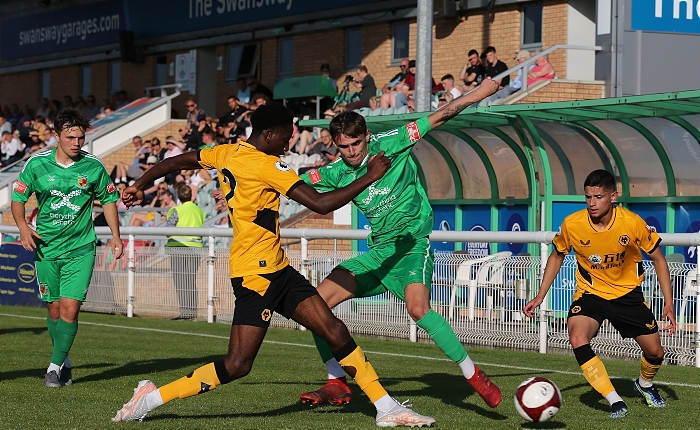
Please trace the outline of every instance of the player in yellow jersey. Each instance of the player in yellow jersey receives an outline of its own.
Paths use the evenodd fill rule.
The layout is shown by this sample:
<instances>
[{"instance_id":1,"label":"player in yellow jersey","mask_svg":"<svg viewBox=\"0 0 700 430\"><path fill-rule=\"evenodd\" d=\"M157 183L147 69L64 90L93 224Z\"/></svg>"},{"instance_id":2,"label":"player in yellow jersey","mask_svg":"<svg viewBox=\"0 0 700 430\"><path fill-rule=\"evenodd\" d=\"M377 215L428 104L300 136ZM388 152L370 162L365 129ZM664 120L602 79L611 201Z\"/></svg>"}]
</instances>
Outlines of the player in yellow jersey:
<instances>
[{"instance_id":1,"label":"player in yellow jersey","mask_svg":"<svg viewBox=\"0 0 700 430\"><path fill-rule=\"evenodd\" d=\"M311 284L291 266L280 244L279 209L281 193L317 212L325 214L343 206L386 173L391 163L382 152L372 158L367 172L345 187L326 193L319 193L305 182L286 164L279 157L287 151L293 130L293 113L280 104L268 104L257 109L251 116L253 130L247 142L218 146L169 158L151 168L130 187L125 190L123 200L128 207L139 203L143 197L143 188L157 178L182 169L217 168L224 197L228 205L234 234L230 252L230 275L236 301L227 356L222 359L198 368L188 375L158 388L150 381L141 381L135 390L132 399L118 412L113 421L141 420L152 410L173 400L204 393L248 374L270 324L272 314L276 312L301 324L328 342L337 360L349 375L353 377L377 408L376 425L381 426L430 426L435 420L417 413L396 402L382 387L372 366L361 349L355 343L343 322L336 318Z\"/></svg>"},{"instance_id":2,"label":"player in yellow jersey","mask_svg":"<svg viewBox=\"0 0 700 430\"><path fill-rule=\"evenodd\" d=\"M573 248L577 262L576 288L569 311L567 323L570 341L576 358L589 384L609 401L612 409L610 418L620 418L628 415L628 407L614 388L603 364L593 351L589 343L596 335L603 320L607 319L623 338L634 338L642 350L640 377L634 381L634 387L650 407L665 407L666 403L652 382L663 360L664 350L660 341L658 324L640 288L644 275L640 249L646 253L653 262L664 299L662 318L670 323L662 329L674 334L676 327L669 270L664 256L659 247L661 240L656 232L637 215L629 210L616 206L617 190L614 175L604 170L597 170L590 173L583 184L587 208L566 217L553 241L554 249L548 258L541 286L537 296L525 306L524 313L529 317L534 316L534 311L542 302L557 274L567 253Z\"/></svg>"}]
</instances>

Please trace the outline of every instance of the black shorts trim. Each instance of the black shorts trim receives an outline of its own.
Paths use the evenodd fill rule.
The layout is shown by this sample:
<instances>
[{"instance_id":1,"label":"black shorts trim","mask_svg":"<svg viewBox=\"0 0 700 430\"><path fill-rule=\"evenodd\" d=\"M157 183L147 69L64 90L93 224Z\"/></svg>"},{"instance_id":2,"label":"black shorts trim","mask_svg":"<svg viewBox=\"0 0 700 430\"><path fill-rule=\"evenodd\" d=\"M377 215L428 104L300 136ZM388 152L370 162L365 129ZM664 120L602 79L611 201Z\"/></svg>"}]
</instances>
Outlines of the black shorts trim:
<instances>
[{"instance_id":1,"label":"black shorts trim","mask_svg":"<svg viewBox=\"0 0 700 430\"><path fill-rule=\"evenodd\" d=\"M299 303L308 298L318 294L315 288L298 272L291 265L271 274L249 275L249 277L261 277L269 280L269 285L263 295L243 286L246 277L231 278L231 283L236 299L232 325L248 325L265 328L269 327L273 313L279 313L287 319L291 318Z\"/></svg>"},{"instance_id":2,"label":"black shorts trim","mask_svg":"<svg viewBox=\"0 0 700 430\"><path fill-rule=\"evenodd\" d=\"M607 319L620 334L622 338L634 338L641 335L653 334L658 332L658 324L645 299L641 287L637 287L618 299L606 300L590 293L585 293L571 304L567 318L583 315L595 320L600 324Z\"/></svg>"}]
</instances>

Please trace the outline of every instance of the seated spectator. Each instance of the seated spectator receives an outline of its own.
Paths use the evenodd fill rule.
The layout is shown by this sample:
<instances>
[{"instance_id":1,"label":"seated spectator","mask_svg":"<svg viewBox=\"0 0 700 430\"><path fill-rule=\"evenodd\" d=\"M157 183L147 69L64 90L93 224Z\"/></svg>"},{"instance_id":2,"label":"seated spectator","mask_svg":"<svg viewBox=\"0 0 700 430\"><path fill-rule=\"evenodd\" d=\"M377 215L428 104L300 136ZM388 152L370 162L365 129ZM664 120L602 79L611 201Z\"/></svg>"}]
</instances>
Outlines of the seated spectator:
<instances>
[{"instance_id":1,"label":"seated spectator","mask_svg":"<svg viewBox=\"0 0 700 430\"><path fill-rule=\"evenodd\" d=\"M0 113L0 135L5 132L12 133L13 129L12 124L5 119L7 118L3 115L5 114Z\"/></svg>"},{"instance_id":2,"label":"seated spectator","mask_svg":"<svg viewBox=\"0 0 700 430\"><path fill-rule=\"evenodd\" d=\"M19 137L22 142L29 142L29 135L30 131L34 130L31 118L27 116L23 116L20 120L19 124L16 128L17 131L19 131Z\"/></svg>"},{"instance_id":3,"label":"seated spectator","mask_svg":"<svg viewBox=\"0 0 700 430\"><path fill-rule=\"evenodd\" d=\"M162 161L164 155L167 150L166 149L162 147L162 145L160 141L157 137L154 137L151 141L151 155L155 156L158 160L158 161Z\"/></svg>"},{"instance_id":4,"label":"seated spectator","mask_svg":"<svg viewBox=\"0 0 700 430\"><path fill-rule=\"evenodd\" d=\"M216 133L210 128L205 128L202 134L201 141L202 145L197 149L213 148L216 144Z\"/></svg>"},{"instance_id":5,"label":"seated spectator","mask_svg":"<svg viewBox=\"0 0 700 430\"><path fill-rule=\"evenodd\" d=\"M294 126L292 138L290 139L289 150L294 153L299 154L306 154L309 145L313 139L313 137L309 131L305 129L300 131L299 127L295 121L293 125Z\"/></svg>"},{"instance_id":6,"label":"seated spectator","mask_svg":"<svg viewBox=\"0 0 700 430\"><path fill-rule=\"evenodd\" d=\"M535 66L528 72L527 85L529 86L534 83L540 81L553 79L555 76L555 71L553 66L548 60L548 55L543 55L535 60ZM540 52L542 51L537 51L536 54Z\"/></svg>"},{"instance_id":7,"label":"seated spectator","mask_svg":"<svg viewBox=\"0 0 700 430\"><path fill-rule=\"evenodd\" d=\"M498 75L508 70L508 66L503 62L499 60L497 54L496 49L492 46L488 46L484 52L486 55L487 66L485 71L485 75L493 79ZM506 75L506 76L495 81L500 84L500 89L510 84L510 77Z\"/></svg>"},{"instance_id":8,"label":"seated spectator","mask_svg":"<svg viewBox=\"0 0 700 430\"><path fill-rule=\"evenodd\" d=\"M485 73L485 70L477 50L473 49L468 52L468 58L460 74L459 79L463 82L462 89L464 93L474 88L480 84L484 77Z\"/></svg>"},{"instance_id":9,"label":"seated spectator","mask_svg":"<svg viewBox=\"0 0 700 430\"><path fill-rule=\"evenodd\" d=\"M148 205L151 208L162 208L165 210L160 213L161 217L161 220L165 220L167 214L167 210L177 205L172 193L165 182L161 182L155 186L155 194ZM132 216L130 222L130 226L143 226L148 227L155 226L155 212L135 212Z\"/></svg>"},{"instance_id":10,"label":"seated spectator","mask_svg":"<svg viewBox=\"0 0 700 430\"><path fill-rule=\"evenodd\" d=\"M261 106L266 104L272 100L271 98L264 94L258 93L256 93L251 97L250 110L254 110Z\"/></svg>"},{"instance_id":11,"label":"seated spectator","mask_svg":"<svg viewBox=\"0 0 700 430\"><path fill-rule=\"evenodd\" d=\"M477 105L481 106L488 106L508 97L522 88L522 76L523 70L521 67L518 71L515 79L508 85L499 90L491 96L484 99ZM522 50L516 55L515 59L519 64L525 61L531 56L528 50Z\"/></svg>"},{"instance_id":12,"label":"seated spectator","mask_svg":"<svg viewBox=\"0 0 700 430\"><path fill-rule=\"evenodd\" d=\"M386 83L382 89L382 95L379 102L379 108L386 109L394 104L394 100L392 100L396 95L397 93L402 91L404 80L409 71L409 60L405 58L401 60L400 67L401 71L392 77L389 82Z\"/></svg>"},{"instance_id":13,"label":"seated spectator","mask_svg":"<svg viewBox=\"0 0 700 430\"><path fill-rule=\"evenodd\" d=\"M401 92L397 92L395 96L390 101L389 105L398 108L407 105L409 100L413 99L413 97L415 90L415 82L416 64L415 60L409 60L409 70L403 82ZM434 94L443 89L441 85L436 84L435 80L431 77L431 93Z\"/></svg>"},{"instance_id":14,"label":"seated spectator","mask_svg":"<svg viewBox=\"0 0 700 430\"><path fill-rule=\"evenodd\" d=\"M239 122L239 117L248 110L239 100L236 96L230 95L227 99L229 110L226 114L219 118L219 124L224 125L233 122Z\"/></svg>"},{"instance_id":15,"label":"seated spectator","mask_svg":"<svg viewBox=\"0 0 700 430\"><path fill-rule=\"evenodd\" d=\"M238 89L237 96L238 99L241 104L246 105L250 102L251 94L251 89L247 86L246 79L240 76L237 80L237 85Z\"/></svg>"},{"instance_id":16,"label":"seated spectator","mask_svg":"<svg viewBox=\"0 0 700 430\"><path fill-rule=\"evenodd\" d=\"M132 163L128 164L121 162L117 162L112 173L112 176L115 184L126 183L130 180L134 180L141 176L146 167L145 166L148 157L151 151L151 144L146 145L140 136L135 136L132 140L134 154Z\"/></svg>"},{"instance_id":17,"label":"seated spectator","mask_svg":"<svg viewBox=\"0 0 700 430\"><path fill-rule=\"evenodd\" d=\"M14 103L10 105L9 109L9 113L10 114L6 115L6 120L11 124L13 129L17 129L20 119L22 118L22 114L20 113L19 106Z\"/></svg>"},{"instance_id":18,"label":"seated spectator","mask_svg":"<svg viewBox=\"0 0 700 430\"><path fill-rule=\"evenodd\" d=\"M251 95L252 100L256 94L260 94L264 95L268 97L268 101L274 99L273 92L267 87L259 82L256 77L249 77L246 81L247 85L250 89Z\"/></svg>"},{"instance_id":19,"label":"seated spectator","mask_svg":"<svg viewBox=\"0 0 700 430\"><path fill-rule=\"evenodd\" d=\"M86 100L86 104L84 110L86 116L89 120L93 120L97 116L100 111L100 107L96 103L96 99L94 95L88 95Z\"/></svg>"},{"instance_id":20,"label":"seated spectator","mask_svg":"<svg viewBox=\"0 0 700 430\"><path fill-rule=\"evenodd\" d=\"M0 147L1 159L1 165L3 168L10 165L19 160L24 156L24 147L20 140L12 135L12 133L7 131L2 132Z\"/></svg>"},{"instance_id":21,"label":"seated spectator","mask_svg":"<svg viewBox=\"0 0 700 430\"><path fill-rule=\"evenodd\" d=\"M128 96L126 91L124 90L119 90L115 95L115 103L114 110L117 110L129 104Z\"/></svg>"},{"instance_id":22,"label":"seated spectator","mask_svg":"<svg viewBox=\"0 0 700 430\"><path fill-rule=\"evenodd\" d=\"M189 97L186 102L187 114L186 113L187 127L191 130L197 128L199 123L199 118L202 117L206 118L206 114L203 109L199 108L195 98L193 97Z\"/></svg>"},{"instance_id":23,"label":"seated spectator","mask_svg":"<svg viewBox=\"0 0 700 430\"><path fill-rule=\"evenodd\" d=\"M360 100L346 104L346 109L351 110L358 109L364 107L369 107L370 99L375 96L377 91L373 77L369 74L366 66L360 64L356 71L358 77L352 81L353 83L358 90L360 98Z\"/></svg>"},{"instance_id":24,"label":"seated spectator","mask_svg":"<svg viewBox=\"0 0 700 430\"><path fill-rule=\"evenodd\" d=\"M462 95L462 92L455 86L454 77L450 74L446 74L441 79L441 83L443 86L445 92L451 94L453 100L454 99Z\"/></svg>"},{"instance_id":25,"label":"seated spectator","mask_svg":"<svg viewBox=\"0 0 700 430\"><path fill-rule=\"evenodd\" d=\"M298 169L300 174L310 169L326 165L332 160L328 155L334 156L336 154L328 148L334 147L334 145L330 133L328 129L323 128L320 132L320 138L310 144L306 152L306 156L310 157L314 155L320 155L320 158L316 161L308 163Z\"/></svg>"}]
</instances>

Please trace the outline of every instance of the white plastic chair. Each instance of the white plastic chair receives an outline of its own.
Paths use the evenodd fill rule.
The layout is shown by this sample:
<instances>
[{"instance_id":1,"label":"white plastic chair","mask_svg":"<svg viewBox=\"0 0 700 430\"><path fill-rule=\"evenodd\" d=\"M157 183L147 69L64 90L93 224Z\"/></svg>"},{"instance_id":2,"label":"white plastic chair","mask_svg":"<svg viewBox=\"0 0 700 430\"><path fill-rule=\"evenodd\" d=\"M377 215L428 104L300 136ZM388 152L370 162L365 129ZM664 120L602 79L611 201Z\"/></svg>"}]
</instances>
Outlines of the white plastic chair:
<instances>
[{"instance_id":1,"label":"white plastic chair","mask_svg":"<svg viewBox=\"0 0 700 430\"><path fill-rule=\"evenodd\" d=\"M685 314L690 297L695 296L697 297L698 287L697 277L698 275L697 268L696 270L692 270L686 275L684 288L681 299L681 305L677 320L680 325L679 330L683 330L686 322L686 316ZM696 302L696 307L700 304Z\"/></svg>"},{"instance_id":2,"label":"white plastic chair","mask_svg":"<svg viewBox=\"0 0 700 430\"><path fill-rule=\"evenodd\" d=\"M504 276L503 262L513 254L509 251L504 251L495 254L473 259L467 260L461 263L457 269L448 307L448 315L450 319L454 319L456 298L458 289L468 287L468 317L470 321L474 321L474 309L476 300L477 286L497 285L497 281L500 277L502 285ZM479 267L476 271L472 270L477 266Z\"/></svg>"}]
</instances>

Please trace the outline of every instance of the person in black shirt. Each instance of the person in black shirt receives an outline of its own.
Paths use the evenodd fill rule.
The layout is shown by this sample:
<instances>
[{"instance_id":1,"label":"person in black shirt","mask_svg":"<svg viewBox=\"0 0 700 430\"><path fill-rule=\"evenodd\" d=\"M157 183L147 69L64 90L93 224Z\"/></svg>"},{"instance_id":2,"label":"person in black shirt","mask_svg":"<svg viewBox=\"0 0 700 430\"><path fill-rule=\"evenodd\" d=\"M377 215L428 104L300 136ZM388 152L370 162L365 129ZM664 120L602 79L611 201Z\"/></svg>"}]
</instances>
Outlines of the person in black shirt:
<instances>
[{"instance_id":1,"label":"person in black shirt","mask_svg":"<svg viewBox=\"0 0 700 430\"><path fill-rule=\"evenodd\" d=\"M485 75L493 79L496 76L508 70L508 66L506 64L499 60L497 55L496 50L493 46L488 46L484 52L486 54L487 64L488 64L485 71ZM510 83L510 76L506 76L498 80L494 80L499 84L499 90L506 86Z\"/></svg>"},{"instance_id":2,"label":"person in black shirt","mask_svg":"<svg viewBox=\"0 0 700 430\"><path fill-rule=\"evenodd\" d=\"M485 69L481 63L478 51L471 49L468 54L468 58L460 74L460 78L464 83L462 90L464 91L468 91L479 85L483 79L485 73Z\"/></svg>"},{"instance_id":3,"label":"person in black shirt","mask_svg":"<svg viewBox=\"0 0 700 430\"><path fill-rule=\"evenodd\" d=\"M247 80L247 84L251 91L251 102L254 94L262 94L267 96L271 100L274 98L273 93L269 88L258 82L255 77L249 77Z\"/></svg>"},{"instance_id":4,"label":"person in black shirt","mask_svg":"<svg viewBox=\"0 0 700 430\"><path fill-rule=\"evenodd\" d=\"M358 79L353 81L354 84L359 91L360 96L360 100L346 105L348 110L352 110L364 107L368 107L370 99L376 95L377 89L373 77L369 74L366 66L360 65L357 70Z\"/></svg>"}]
</instances>

